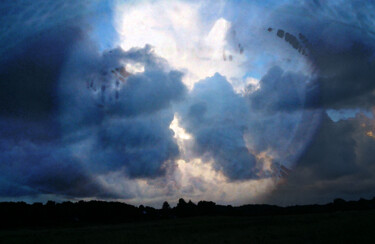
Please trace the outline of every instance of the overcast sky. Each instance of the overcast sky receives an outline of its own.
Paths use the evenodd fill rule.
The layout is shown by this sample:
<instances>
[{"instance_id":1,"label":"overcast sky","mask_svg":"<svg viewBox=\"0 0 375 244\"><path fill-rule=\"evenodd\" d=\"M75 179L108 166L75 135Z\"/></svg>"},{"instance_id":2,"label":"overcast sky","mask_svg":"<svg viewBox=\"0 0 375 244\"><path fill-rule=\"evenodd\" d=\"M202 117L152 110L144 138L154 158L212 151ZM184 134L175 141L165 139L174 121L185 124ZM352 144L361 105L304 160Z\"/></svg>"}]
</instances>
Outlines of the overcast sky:
<instances>
[{"instance_id":1,"label":"overcast sky","mask_svg":"<svg viewBox=\"0 0 375 244\"><path fill-rule=\"evenodd\" d=\"M87 199L118 200L134 204L146 204L159 207L166 199L173 204L181 197L195 201L210 200L223 204L272 203L285 205L328 202L335 198L353 199L375 197L375 66L374 17L375 4L363 1L276 0L272 1L88 1L9 1L0 2L0 200L44 201L50 198L57 201Z\"/></svg>"}]
</instances>

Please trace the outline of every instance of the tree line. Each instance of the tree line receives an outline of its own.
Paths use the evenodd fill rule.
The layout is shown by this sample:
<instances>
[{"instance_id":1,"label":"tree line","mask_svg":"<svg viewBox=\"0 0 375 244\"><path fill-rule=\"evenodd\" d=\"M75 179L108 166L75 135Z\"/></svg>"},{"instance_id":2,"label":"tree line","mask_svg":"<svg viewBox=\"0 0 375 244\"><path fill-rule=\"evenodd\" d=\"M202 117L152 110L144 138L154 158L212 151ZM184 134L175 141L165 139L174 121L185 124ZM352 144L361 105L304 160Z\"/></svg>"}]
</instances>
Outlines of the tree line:
<instances>
[{"instance_id":1,"label":"tree line","mask_svg":"<svg viewBox=\"0 0 375 244\"><path fill-rule=\"evenodd\" d=\"M25 226L43 226L95 224L114 224L137 221L153 220L171 218L178 218L198 216L251 216L274 215L285 215L315 213L327 213L340 211L361 210L366 210L375 209L375 196L372 200L361 199L357 201L346 201L342 199L336 199L330 203L322 205L300 205L284 207L274 205L260 204L252 204L234 207L230 205L218 205L211 201L201 201L196 204L191 201L186 202L183 198L179 199L177 206L171 207L168 202L164 202L161 209L141 205L138 207L120 202L94 201L84 201L72 202L68 201L60 203L49 201L44 204L40 203L29 204L24 202L0 202L0 214L1 218L0 225L1 228L11 228Z\"/></svg>"}]
</instances>

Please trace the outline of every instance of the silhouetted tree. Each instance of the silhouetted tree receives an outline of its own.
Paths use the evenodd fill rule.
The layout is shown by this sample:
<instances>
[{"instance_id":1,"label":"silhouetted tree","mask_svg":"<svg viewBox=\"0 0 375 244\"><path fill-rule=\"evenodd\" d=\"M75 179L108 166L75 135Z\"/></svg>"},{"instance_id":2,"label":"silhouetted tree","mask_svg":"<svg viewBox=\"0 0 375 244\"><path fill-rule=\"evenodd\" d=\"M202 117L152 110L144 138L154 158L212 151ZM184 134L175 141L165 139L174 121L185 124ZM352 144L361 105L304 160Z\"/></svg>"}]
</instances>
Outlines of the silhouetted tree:
<instances>
[{"instance_id":1,"label":"silhouetted tree","mask_svg":"<svg viewBox=\"0 0 375 244\"><path fill-rule=\"evenodd\" d=\"M171 208L168 202L166 201L165 201L162 206L162 210L167 211L171 209Z\"/></svg>"},{"instance_id":2,"label":"silhouetted tree","mask_svg":"<svg viewBox=\"0 0 375 244\"><path fill-rule=\"evenodd\" d=\"M46 206L51 207L55 207L56 203L53 201L49 200L46 204Z\"/></svg>"},{"instance_id":3,"label":"silhouetted tree","mask_svg":"<svg viewBox=\"0 0 375 244\"><path fill-rule=\"evenodd\" d=\"M187 203L186 202L183 198L180 198L177 205L177 208L182 208L186 207Z\"/></svg>"},{"instance_id":4,"label":"silhouetted tree","mask_svg":"<svg viewBox=\"0 0 375 244\"><path fill-rule=\"evenodd\" d=\"M195 208L196 207L196 203L195 205L190 199L189 202L187 204L188 207L191 208Z\"/></svg>"},{"instance_id":5,"label":"silhouetted tree","mask_svg":"<svg viewBox=\"0 0 375 244\"><path fill-rule=\"evenodd\" d=\"M201 214L213 214L215 211L216 204L214 202L210 201L200 201L197 206L200 213Z\"/></svg>"},{"instance_id":6,"label":"silhouetted tree","mask_svg":"<svg viewBox=\"0 0 375 244\"><path fill-rule=\"evenodd\" d=\"M166 201L165 201L162 206L161 213L164 217L167 217L171 215L172 210L168 202Z\"/></svg>"},{"instance_id":7,"label":"silhouetted tree","mask_svg":"<svg viewBox=\"0 0 375 244\"><path fill-rule=\"evenodd\" d=\"M333 203L336 205L342 205L346 203L346 201L340 198L335 198L337 199L334 199Z\"/></svg>"},{"instance_id":8,"label":"silhouetted tree","mask_svg":"<svg viewBox=\"0 0 375 244\"><path fill-rule=\"evenodd\" d=\"M190 199L188 203L186 203L186 201L182 198L180 198L176 208L177 212L177 215L182 216L192 216L196 215L197 211L196 212L197 207Z\"/></svg>"}]
</instances>

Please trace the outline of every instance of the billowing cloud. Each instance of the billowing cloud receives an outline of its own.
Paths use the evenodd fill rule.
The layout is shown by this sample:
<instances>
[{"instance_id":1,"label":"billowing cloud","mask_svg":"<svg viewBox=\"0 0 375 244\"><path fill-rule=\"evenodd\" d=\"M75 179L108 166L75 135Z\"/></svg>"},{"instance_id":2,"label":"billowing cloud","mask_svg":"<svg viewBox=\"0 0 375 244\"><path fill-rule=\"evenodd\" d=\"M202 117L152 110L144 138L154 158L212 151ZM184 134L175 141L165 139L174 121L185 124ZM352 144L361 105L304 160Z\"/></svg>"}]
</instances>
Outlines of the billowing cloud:
<instances>
[{"instance_id":1,"label":"billowing cloud","mask_svg":"<svg viewBox=\"0 0 375 244\"><path fill-rule=\"evenodd\" d=\"M183 73L170 69L166 61L156 57L149 46L142 49L133 49L127 52L117 48L100 53L83 30L67 26L40 36L22 48L23 52L15 56L2 67L1 76L2 93L1 141L1 171L2 197L47 194L53 194L71 197L129 197L133 194L129 192L116 193L101 182L99 176L115 171L121 172L126 178L154 178L165 174L166 164L172 164L179 153L178 148L173 138L173 132L169 127L174 115L170 108L171 103L180 101L187 90L181 81Z\"/></svg>"},{"instance_id":2,"label":"billowing cloud","mask_svg":"<svg viewBox=\"0 0 375 244\"><path fill-rule=\"evenodd\" d=\"M143 49L133 49L127 52L120 49L111 50L93 58L91 53L87 53L82 57L72 56L72 62L67 64L64 74L61 78L61 123L65 139L74 144L82 142L83 152L76 152L76 148L72 148L75 154L82 158L87 167L102 172L117 170L123 170L128 177L152 177L159 176L164 172L162 168L164 163L174 159L178 154L178 148L173 139L173 132L168 128L173 118L173 112L169 108L172 102L179 102L184 96L186 89L181 80L182 76L180 72L169 69L165 61L154 56L149 46ZM143 72L137 73L129 73L126 68L134 65L143 66Z\"/></svg>"},{"instance_id":3,"label":"billowing cloud","mask_svg":"<svg viewBox=\"0 0 375 244\"><path fill-rule=\"evenodd\" d=\"M279 67L275 66L270 69L264 77L259 81L260 89L250 93L248 96L251 102L251 106L253 109L267 112L282 111L287 111L299 109L304 109L305 103L306 86L308 85L309 78L300 74L289 72L285 72Z\"/></svg>"},{"instance_id":4,"label":"billowing cloud","mask_svg":"<svg viewBox=\"0 0 375 244\"><path fill-rule=\"evenodd\" d=\"M234 53L238 52L237 48L232 48L228 43L226 38L232 23L223 17L223 13L225 5L225 1L198 1L194 2L184 1L168 1L162 0L158 1L124 2L116 6L115 25L120 37L120 45L124 50L128 50L134 47L142 47L147 44L152 45L155 49L155 53L159 56L165 58L173 68L180 70L184 73L183 82L191 89L196 82L202 79L212 76L217 72L227 77L229 82L239 89L243 88L242 77L246 74L246 70L242 65L246 59L246 55L239 55L234 58Z\"/></svg>"},{"instance_id":5,"label":"billowing cloud","mask_svg":"<svg viewBox=\"0 0 375 244\"><path fill-rule=\"evenodd\" d=\"M2 67L0 72L1 96L1 108L0 155L1 161L1 197L22 196L42 194L58 194L82 197L94 194L104 197L112 194L103 188L75 162L73 158L67 156L67 151L59 141L60 136L59 125L55 116L57 112L57 84L62 67L70 49L76 41L82 37L82 32L74 27L66 26L58 31L53 31L47 34L43 32L31 42L26 43L17 50L15 55L8 59ZM60 35L64 35L66 37L61 40Z\"/></svg>"},{"instance_id":6,"label":"billowing cloud","mask_svg":"<svg viewBox=\"0 0 375 244\"><path fill-rule=\"evenodd\" d=\"M213 157L215 162L215 168L222 172L232 180L256 178L255 158L249 151L243 138L247 125L249 115L245 98L235 93L229 82L222 76L215 74L216 75L196 83L190 95L186 111L182 111L181 120L182 127L192 134L195 140L195 151L203 157L207 153L209 157Z\"/></svg>"}]
</instances>

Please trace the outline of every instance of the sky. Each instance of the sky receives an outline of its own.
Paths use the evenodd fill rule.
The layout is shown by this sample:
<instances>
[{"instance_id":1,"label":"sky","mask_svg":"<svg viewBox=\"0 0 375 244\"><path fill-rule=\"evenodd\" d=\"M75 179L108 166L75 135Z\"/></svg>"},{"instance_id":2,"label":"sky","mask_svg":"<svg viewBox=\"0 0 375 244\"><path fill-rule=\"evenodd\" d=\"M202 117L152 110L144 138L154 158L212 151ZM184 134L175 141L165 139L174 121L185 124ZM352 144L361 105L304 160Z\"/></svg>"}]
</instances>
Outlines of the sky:
<instances>
[{"instance_id":1,"label":"sky","mask_svg":"<svg viewBox=\"0 0 375 244\"><path fill-rule=\"evenodd\" d=\"M324 203L339 197L348 200L375 197L375 84L374 3L342 0L324 1L291 0L275 1L189 1L185 0L123 1L110 0L52 1L6 1L0 4L0 201L71 201L96 199L122 201L136 205L143 204L158 207L167 199L173 206L180 197L194 201L208 200L223 204L263 203L284 205Z\"/></svg>"}]
</instances>

